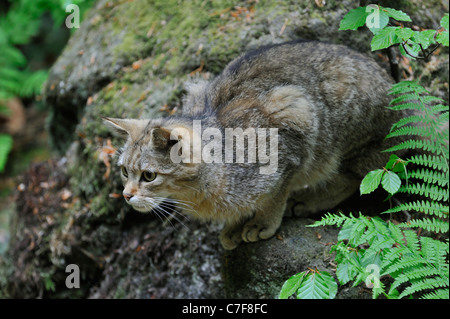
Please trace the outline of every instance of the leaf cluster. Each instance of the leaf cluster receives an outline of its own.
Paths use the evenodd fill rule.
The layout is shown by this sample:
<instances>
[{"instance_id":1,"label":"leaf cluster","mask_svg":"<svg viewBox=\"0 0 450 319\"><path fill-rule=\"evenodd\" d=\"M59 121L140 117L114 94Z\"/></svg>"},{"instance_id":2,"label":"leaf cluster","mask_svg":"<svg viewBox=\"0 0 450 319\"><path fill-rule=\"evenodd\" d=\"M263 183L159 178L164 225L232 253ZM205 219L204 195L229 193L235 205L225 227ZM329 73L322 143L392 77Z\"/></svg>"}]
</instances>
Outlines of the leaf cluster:
<instances>
[{"instance_id":1,"label":"leaf cluster","mask_svg":"<svg viewBox=\"0 0 450 319\"><path fill-rule=\"evenodd\" d=\"M338 242L330 250L336 253L335 260L337 264L336 275L341 286L352 281L354 287L364 282L368 288L372 288L373 295L375 299L381 294L388 298L403 298L421 293L421 297L426 299L443 298L449 298L449 269L448 260L449 246L448 241L444 242L423 236L419 238L416 232L412 230L406 225L396 225L391 222L385 222L380 217L370 218L362 215L358 217L328 214L310 227L333 225L342 226L338 236ZM382 279L390 276L393 280L388 289Z\"/></svg>"},{"instance_id":2,"label":"leaf cluster","mask_svg":"<svg viewBox=\"0 0 450 319\"><path fill-rule=\"evenodd\" d=\"M440 28L437 30L426 30L416 31L404 25L403 23L412 21L408 14L401 11L372 4L364 7L359 7L348 12L341 21L340 26L340 30L355 30L365 25L374 35L371 41L371 47L372 51L384 49L394 45L400 45L400 53L405 56L412 58L426 58L440 45L449 46L449 13L445 14L440 22ZM430 52L425 51L430 48Z\"/></svg>"},{"instance_id":3,"label":"leaf cluster","mask_svg":"<svg viewBox=\"0 0 450 319\"><path fill-rule=\"evenodd\" d=\"M409 115L395 123L386 138L402 138L402 142L390 148L384 152L396 152L402 150L414 151L415 155L403 160L393 153L385 167L369 172L360 184L360 194L368 194L380 186L388 192L390 198L398 193L413 195L417 198L409 202L402 203L384 212L384 214L402 212L409 216L413 213L422 217L397 224L386 222L379 217L371 218L361 215L328 214L309 227L334 225L341 228L338 237L338 242L330 250L335 253L336 273L339 283L343 285L353 281L354 286L363 283L372 290L374 299L382 294L388 298L420 297L427 299L449 299L449 241L436 239L419 234L424 230L433 234L448 233L449 229L449 164L449 106L443 104L443 100L433 96L418 83L411 81L404 81L394 85L390 91L392 98L389 108L395 111L408 110ZM449 28L449 16L447 12L440 22L440 29L434 30L415 31L397 22L395 27L388 24L393 20L411 22L410 17L404 12L375 5L353 9L341 21L340 30L355 30L365 24L374 34L371 45L373 50L383 49L395 45L400 45L400 53L411 58L418 57L420 51L425 58L425 50L436 44L429 54L440 45L448 46ZM302 284L305 273L301 273L287 280L279 297L294 294ZM334 287L322 287L322 291L333 291ZM390 277L389 286L384 278ZM323 285L333 284L324 280Z\"/></svg>"},{"instance_id":4,"label":"leaf cluster","mask_svg":"<svg viewBox=\"0 0 450 319\"><path fill-rule=\"evenodd\" d=\"M391 110L403 110L408 109L415 112L414 114L394 124L387 138L402 136L407 140L385 151L392 152L405 149L416 150L417 154L404 161L405 171L408 164L413 165L413 169L407 173L407 178L414 181L397 188L399 193L422 196L423 200L404 203L385 212L390 213L401 211L412 211L424 214L427 218L419 220L409 220L408 227L421 228L429 231L445 233L449 230L448 225L448 219L449 209L448 205L449 193L449 133L448 129L449 111L448 105L443 105L443 100L433 96L416 82L404 81L393 86L389 93L396 96L390 103Z\"/></svg>"},{"instance_id":5,"label":"leaf cluster","mask_svg":"<svg viewBox=\"0 0 450 319\"><path fill-rule=\"evenodd\" d=\"M395 123L386 138L404 137L404 141L385 151L416 150L421 151L405 161L393 154L384 168L369 172L363 180L360 187L361 194L370 193L381 185L391 196L400 193L419 195L422 199L399 204L383 213L407 212L423 214L422 218L414 219L396 225L391 222L387 223L378 217L371 218L360 215L356 217L339 214L327 214L312 227L332 225L341 227L338 237L338 243L330 249L336 253L335 260L337 264L336 275L341 285L353 281L355 285L365 282L368 287L372 287L374 299L382 294L389 298L400 298L419 295L423 298L449 298L449 286L448 261L449 243L419 235L415 229L422 229L435 233L447 233L449 229L448 213L449 183L449 136L448 127L449 109L441 99L431 96L427 90L415 82L403 81L393 86L389 93L395 96L389 105L392 110L412 110L413 114ZM388 276L394 280L388 290L380 279ZM413 166L409 171L408 165Z\"/></svg>"},{"instance_id":6,"label":"leaf cluster","mask_svg":"<svg viewBox=\"0 0 450 319\"><path fill-rule=\"evenodd\" d=\"M93 0L11 0L11 6L6 14L0 14L0 46L1 50L0 57L0 112L5 113L5 107L1 104L15 96L28 98L40 94L43 85L47 78L48 74L48 70L35 70L31 69L26 57L22 52L21 47L29 43L39 31L42 23L42 18L45 13L49 13L53 20L55 29L61 26L66 16L65 7L69 4L75 4L79 5L81 10L85 10L92 5ZM4 170L8 154L12 146L12 137L3 133L0 137L0 173Z\"/></svg>"},{"instance_id":7,"label":"leaf cluster","mask_svg":"<svg viewBox=\"0 0 450 319\"><path fill-rule=\"evenodd\" d=\"M293 295L298 299L332 299L335 297L338 288L335 279L327 272L321 272L317 270L310 270L305 272L301 272L291 277L284 283L279 295L279 299L286 299Z\"/></svg>"}]
</instances>

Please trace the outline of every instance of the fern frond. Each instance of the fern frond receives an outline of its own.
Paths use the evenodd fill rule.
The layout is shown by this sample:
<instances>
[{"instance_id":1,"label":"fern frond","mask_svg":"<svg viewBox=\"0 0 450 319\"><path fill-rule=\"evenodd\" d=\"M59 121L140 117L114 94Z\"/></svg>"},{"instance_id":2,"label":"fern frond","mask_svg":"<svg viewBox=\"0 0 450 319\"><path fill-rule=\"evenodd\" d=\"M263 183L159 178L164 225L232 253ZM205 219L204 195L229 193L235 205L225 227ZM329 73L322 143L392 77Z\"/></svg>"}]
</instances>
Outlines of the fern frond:
<instances>
[{"instance_id":1,"label":"fern frond","mask_svg":"<svg viewBox=\"0 0 450 319\"><path fill-rule=\"evenodd\" d=\"M412 115L401 119L396 123L392 126L391 131L395 130L393 129L399 128L408 124L421 123L430 124L431 122L427 117L422 114L423 115Z\"/></svg>"},{"instance_id":2,"label":"fern frond","mask_svg":"<svg viewBox=\"0 0 450 319\"><path fill-rule=\"evenodd\" d=\"M432 219L429 218L425 219L413 219L406 223L402 223L397 226L401 227L418 228L422 228L429 231L439 233L444 233L448 232L449 228L449 224L448 221L446 221L438 219Z\"/></svg>"},{"instance_id":3,"label":"fern frond","mask_svg":"<svg viewBox=\"0 0 450 319\"><path fill-rule=\"evenodd\" d=\"M349 239L349 244L350 244L354 247L356 247L366 242L364 235L366 230L367 225L365 223L361 222L357 222L352 229L350 238Z\"/></svg>"},{"instance_id":4,"label":"fern frond","mask_svg":"<svg viewBox=\"0 0 450 319\"><path fill-rule=\"evenodd\" d=\"M398 105L403 102L418 101L420 101L420 96L419 94L415 92L411 93L405 92L400 92L403 94L395 98L390 101L390 105L393 106Z\"/></svg>"},{"instance_id":5,"label":"fern frond","mask_svg":"<svg viewBox=\"0 0 450 319\"><path fill-rule=\"evenodd\" d=\"M420 179L427 183L436 184L442 187L443 187L449 184L449 175L448 171L446 172L440 172L435 170L431 170L424 168L416 170L414 170L409 172L409 177L412 178Z\"/></svg>"},{"instance_id":6,"label":"fern frond","mask_svg":"<svg viewBox=\"0 0 450 319\"><path fill-rule=\"evenodd\" d=\"M400 271L401 273L405 268L412 267L417 267L422 266L425 264L427 264L427 260L420 256L414 255L416 254L411 254L411 255L394 261L383 270L382 276L388 274L392 275ZM388 265L382 265L382 267Z\"/></svg>"},{"instance_id":7,"label":"fern frond","mask_svg":"<svg viewBox=\"0 0 450 319\"><path fill-rule=\"evenodd\" d=\"M440 147L440 144L436 142L428 140L418 140L410 139L388 149L383 151L384 152L395 152L400 150L413 149L421 149L425 151L431 152L439 155L443 152L442 151Z\"/></svg>"},{"instance_id":8,"label":"fern frond","mask_svg":"<svg viewBox=\"0 0 450 319\"><path fill-rule=\"evenodd\" d=\"M431 184L425 183L421 184L420 182L416 184L410 184L407 186L402 186L399 188L399 192L403 193L416 194L427 197L435 201L447 201L449 197L449 190Z\"/></svg>"},{"instance_id":9,"label":"fern frond","mask_svg":"<svg viewBox=\"0 0 450 319\"><path fill-rule=\"evenodd\" d=\"M406 247L413 251L418 251L420 247L419 246L419 239L417 233L414 231L408 229L403 231L405 237L406 243Z\"/></svg>"},{"instance_id":10,"label":"fern frond","mask_svg":"<svg viewBox=\"0 0 450 319\"><path fill-rule=\"evenodd\" d=\"M351 213L350 216L346 216L341 212L337 213L339 214L334 214L328 213L324 215L320 221L316 221L315 223L311 225L307 225L307 227L330 226L336 225L338 227L339 227L346 222L354 218Z\"/></svg>"},{"instance_id":11,"label":"fern frond","mask_svg":"<svg viewBox=\"0 0 450 319\"><path fill-rule=\"evenodd\" d=\"M433 239L429 237L421 237L420 241L421 243L421 253L429 262L438 269L445 272L448 277L448 271L449 265L444 261L446 261L448 245L438 240Z\"/></svg>"},{"instance_id":12,"label":"fern frond","mask_svg":"<svg viewBox=\"0 0 450 319\"><path fill-rule=\"evenodd\" d=\"M443 170L447 169L448 171L448 163L445 157L444 156L426 155L416 155L411 157L408 161L409 162L419 165L426 166L434 169Z\"/></svg>"},{"instance_id":13,"label":"fern frond","mask_svg":"<svg viewBox=\"0 0 450 319\"><path fill-rule=\"evenodd\" d=\"M423 201L418 201L407 203L403 203L390 209L383 212L383 214L388 213L394 213L402 211L414 211L423 213L427 215L431 215L439 217L448 217L449 213L449 207L437 202L431 201L427 201L421 200Z\"/></svg>"},{"instance_id":14,"label":"fern frond","mask_svg":"<svg viewBox=\"0 0 450 319\"><path fill-rule=\"evenodd\" d=\"M435 105L431 107L431 111L435 113L443 112L447 112L448 115L449 107L448 105L438 104L436 105Z\"/></svg>"},{"instance_id":15,"label":"fern frond","mask_svg":"<svg viewBox=\"0 0 450 319\"><path fill-rule=\"evenodd\" d=\"M48 76L48 72L43 70L30 73L24 73L24 80L21 86L17 90L17 94L22 97L29 97L35 95L40 94L42 87Z\"/></svg>"},{"instance_id":16,"label":"fern frond","mask_svg":"<svg viewBox=\"0 0 450 319\"><path fill-rule=\"evenodd\" d=\"M432 292L425 294L420 298L422 299L448 299L450 298L449 293L449 289L437 289Z\"/></svg>"},{"instance_id":17,"label":"fern frond","mask_svg":"<svg viewBox=\"0 0 450 319\"><path fill-rule=\"evenodd\" d=\"M393 131L386 136L386 138L390 138L400 136L405 136L409 135L420 136L424 137L431 138L434 136L434 131L432 128L424 126L404 126Z\"/></svg>"},{"instance_id":18,"label":"fern frond","mask_svg":"<svg viewBox=\"0 0 450 319\"><path fill-rule=\"evenodd\" d=\"M437 106L447 107L447 111L439 115L436 121L436 125L439 127L442 127L444 124L445 123L449 121L449 117L448 106L440 105ZM433 109L434 111L434 108Z\"/></svg>"},{"instance_id":19,"label":"fern frond","mask_svg":"<svg viewBox=\"0 0 450 319\"><path fill-rule=\"evenodd\" d=\"M434 96L430 95L426 95L424 96L420 96L420 101L424 104L431 104L436 102L438 103L443 102L445 101L441 98Z\"/></svg>"},{"instance_id":20,"label":"fern frond","mask_svg":"<svg viewBox=\"0 0 450 319\"><path fill-rule=\"evenodd\" d=\"M412 285L408 287L400 294L399 299L400 299L406 296L414 294L414 293L429 289L433 289L447 287L449 286L449 281L444 279L440 277L436 277L438 278L427 278L416 282L412 282Z\"/></svg>"},{"instance_id":21,"label":"fern frond","mask_svg":"<svg viewBox=\"0 0 450 319\"><path fill-rule=\"evenodd\" d=\"M404 240L404 235L402 230L396 225L391 222L389 224L388 222L389 232L396 243L402 243Z\"/></svg>"},{"instance_id":22,"label":"fern frond","mask_svg":"<svg viewBox=\"0 0 450 319\"><path fill-rule=\"evenodd\" d=\"M410 110L423 111L424 106L423 105L423 104L416 102L405 102L407 103L398 104L387 107L388 109L396 111L406 110Z\"/></svg>"},{"instance_id":23,"label":"fern frond","mask_svg":"<svg viewBox=\"0 0 450 319\"><path fill-rule=\"evenodd\" d=\"M410 269L401 274L396 277L394 282L391 286L390 288L391 290L395 289L401 285L402 284L413 280L417 280L423 278L438 275L440 275L441 272L437 269L430 267L427 265L423 265L418 267Z\"/></svg>"},{"instance_id":24,"label":"fern frond","mask_svg":"<svg viewBox=\"0 0 450 319\"><path fill-rule=\"evenodd\" d=\"M402 81L393 85L389 92L390 95L395 95L405 93L414 92L418 94L427 93L429 93L425 88L416 82L414 81Z\"/></svg>"}]
</instances>

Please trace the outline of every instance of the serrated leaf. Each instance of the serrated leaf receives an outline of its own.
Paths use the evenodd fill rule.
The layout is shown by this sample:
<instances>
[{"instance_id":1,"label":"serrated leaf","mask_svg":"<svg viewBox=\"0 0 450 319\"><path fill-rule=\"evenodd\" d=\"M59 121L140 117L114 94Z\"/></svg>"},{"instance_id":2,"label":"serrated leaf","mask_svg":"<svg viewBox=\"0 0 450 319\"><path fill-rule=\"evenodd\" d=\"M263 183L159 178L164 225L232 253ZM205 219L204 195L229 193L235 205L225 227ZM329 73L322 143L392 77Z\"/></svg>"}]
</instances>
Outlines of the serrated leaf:
<instances>
[{"instance_id":1,"label":"serrated leaf","mask_svg":"<svg viewBox=\"0 0 450 319\"><path fill-rule=\"evenodd\" d=\"M305 272L302 272L292 276L287 280L285 282L282 287L278 298L281 299L286 299L296 293L298 289L302 282L302 281L306 274Z\"/></svg>"},{"instance_id":2,"label":"serrated leaf","mask_svg":"<svg viewBox=\"0 0 450 319\"><path fill-rule=\"evenodd\" d=\"M401 28L399 27L386 27L375 34L371 42L371 47L372 51L379 50L390 47L392 45L402 42L400 38L396 35L397 30Z\"/></svg>"},{"instance_id":3,"label":"serrated leaf","mask_svg":"<svg viewBox=\"0 0 450 319\"><path fill-rule=\"evenodd\" d=\"M336 296L337 290L337 284L335 280L329 273L325 272L314 272L307 274L298 290L297 299L332 299Z\"/></svg>"},{"instance_id":4,"label":"serrated leaf","mask_svg":"<svg viewBox=\"0 0 450 319\"><path fill-rule=\"evenodd\" d=\"M436 32L435 30L425 30L423 31L413 31L413 35L411 38L411 40L418 44L422 45L423 50L424 49L428 48L431 44L435 43L434 36Z\"/></svg>"},{"instance_id":5,"label":"serrated leaf","mask_svg":"<svg viewBox=\"0 0 450 319\"><path fill-rule=\"evenodd\" d=\"M342 262L337 264L336 269L336 275L341 285L344 285L353 279L352 271L353 267L352 266L349 262L350 261L346 260Z\"/></svg>"},{"instance_id":6,"label":"serrated leaf","mask_svg":"<svg viewBox=\"0 0 450 319\"><path fill-rule=\"evenodd\" d=\"M386 12L388 15L390 17L396 20L401 21L405 21L410 22L412 21L408 14L405 13L399 10L397 10L395 9L382 7L382 10Z\"/></svg>"},{"instance_id":7,"label":"serrated leaf","mask_svg":"<svg viewBox=\"0 0 450 319\"><path fill-rule=\"evenodd\" d=\"M383 169L378 169L373 171L372 171L367 174L362 181L360 187L360 195L372 193L376 188L377 189L382 179L382 178L384 171Z\"/></svg>"},{"instance_id":8,"label":"serrated leaf","mask_svg":"<svg viewBox=\"0 0 450 319\"><path fill-rule=\"evenodd\" d=\"M447 12L443 17L440 22L440 26L441 26L447 30L448 32L449 30L449 15Z\"/></svg>"},{"instance_id":9,"label":"serrated leaf","mask_svg":"<svg viewBox=\"0 0 450 319\"><path fill-rule=\"evenodd\" d=\"M347 221L342 227L338 234L338 240L348 240L351 236L353 232L354 227L356 226L356 222L354 221Z\"/></svg>"},{"instance_id":10,"label":"serrated leaf","mask_svg":"<svg viewBox=\"0 0 450 319\"><path fill-rule=\"evenodd\" d=\"M393 154L391 154L388 163L386 164L386 168L388 169L392 169L392 168L396 162L400 159L397 155Z\"/></svg>"},{"instance_id":11,"label":"serrated leaf","mask_svg":"<svg viewBox=\"0 0 450 319\"><path fill-rule=\"evenodd\" d=\"M395 173L391 171L387 171L382 177L381 183L383 188L388 192L391 194L395 194L399 189L401 185L401 180L399 176Z\"/></svg>"},{"instance_id":12,"label":"serrated leaf","mask_svg":"<svg viewBox=\"0 0 450 319\"><path fill-rule=\"evenodd\" d=\"M445 46L449 46L449 32L447 31L442 32L438 33L437 38L436 36L436 41L441 44Z\"/></svg>"},{"instance_id":13,"label":"serrated leaf","mask_svg":"<svg viewBox=\"0 0 450 319\"><path fill-rule=\"evenodd\" d=\"M389 17L387 13L384 11L379 9L379 7L375 5L369 5L366 10L366 11L370 11L366 18L366 25L372 33L376 34L375 33L386 27L389 21Z\"/></svg>"},{"instance_id":14,"label":"serrated leaf","mask_svg":"<svg viewBox=\"0 0 450 319\"><path fill-rule=\"evenodd\" d=\"M412 29L408 28L400 28L395 31L397 36L403 40L404 41L408 40L409 39L414 35L414 31Z\"/></svg>"},{"instance_id":15,"label":"serrated leaf","mask_svg":"<svg viewBox=\"0 0 450 319\"><path fill-rule=\"evenodd\" d=\"M349 11L343 18L340 23L339 31L340 30L355 30L360 27L364 25L366 22L366 18L368 14L366 11L366 7L359 7Z\"/></svg>"}]
</instances>

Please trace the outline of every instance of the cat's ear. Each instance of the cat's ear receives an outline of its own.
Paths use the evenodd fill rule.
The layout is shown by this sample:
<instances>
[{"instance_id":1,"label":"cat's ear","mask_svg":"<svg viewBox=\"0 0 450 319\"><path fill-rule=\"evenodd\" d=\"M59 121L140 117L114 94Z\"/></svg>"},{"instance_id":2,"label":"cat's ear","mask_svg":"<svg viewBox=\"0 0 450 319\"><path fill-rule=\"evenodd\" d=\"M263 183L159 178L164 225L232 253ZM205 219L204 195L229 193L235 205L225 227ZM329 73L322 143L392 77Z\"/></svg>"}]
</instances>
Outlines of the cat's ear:
<instances>
[{"instance_id":1,"label":"cat's ear","mask_svg":"<svg viewBox=\"0 0 450 319\"><path fill-rule=\"evenodd\" d=\"M152 143L154 147L162 149L167 148L177 142L170 139L171 133L171 131L167 129L161 127L151 128L151 143Z\"/></svg>"},{"instance_id":2,"label":"cat's ear","mask_svg":"<svg viewBox=\"0 0 450 319\"><path fill-rule=\"evenodd\" d=\"M130 136L132 140L134 140L143 133L142 132L148 124L149 120L135 119L129 119L107 118L102 118L104 122L111 130L111 131L117 135L124 137Z\"/></svg>"}]
</instances>

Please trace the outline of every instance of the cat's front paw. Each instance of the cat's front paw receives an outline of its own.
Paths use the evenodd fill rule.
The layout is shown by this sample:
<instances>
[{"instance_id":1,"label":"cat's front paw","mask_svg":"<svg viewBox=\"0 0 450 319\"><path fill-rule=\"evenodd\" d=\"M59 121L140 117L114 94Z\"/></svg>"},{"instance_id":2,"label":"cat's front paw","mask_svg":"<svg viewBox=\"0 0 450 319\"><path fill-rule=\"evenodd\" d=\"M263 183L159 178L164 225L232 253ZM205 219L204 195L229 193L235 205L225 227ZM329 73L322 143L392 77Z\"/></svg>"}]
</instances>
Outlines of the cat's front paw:
<instances>
[{"instance_id":1,"label":"cat's front paw","mask_svg":"<svg viewBox=\"0 0 450 319\"><path fill-rule=\"evenodd\" d=\"M246 242L254 242L258 241L262 239L268 239L274 235L279 225L268 225L258 220L252 219L245 224L242 231L241 238Z\"/></svg>"},{"instance_id":2,"label":"cat's front paw","mask_svg":"<svg viewBox=\"0 0 450 319\"><path fill-rule=\"evenodd\" d=\"M232 250L236 248L242 241L241 234L241 228L232 230L229 229L225 230L225 229L220 233L219 239L224 249L228 250Z\"/></svg>"}]
</instances>

